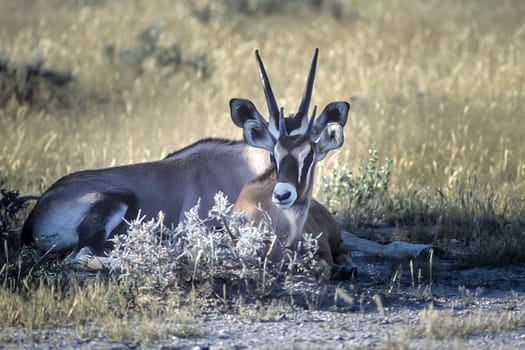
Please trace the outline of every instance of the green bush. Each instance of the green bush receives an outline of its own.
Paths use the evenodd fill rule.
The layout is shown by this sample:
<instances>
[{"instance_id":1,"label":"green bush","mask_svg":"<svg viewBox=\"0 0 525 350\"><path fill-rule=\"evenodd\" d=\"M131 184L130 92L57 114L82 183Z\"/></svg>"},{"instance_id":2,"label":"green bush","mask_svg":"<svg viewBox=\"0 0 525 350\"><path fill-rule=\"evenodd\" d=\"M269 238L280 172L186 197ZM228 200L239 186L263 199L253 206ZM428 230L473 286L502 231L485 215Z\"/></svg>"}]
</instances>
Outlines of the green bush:
<instances>
[{"instance_id":1,"label":"green bush","mask_svg":"<svg viewBox=\"0 0 525 350\"><path fill-rule=\"evenodd\" d=\"M459 181L448 188L440 189L421 188L394 191L389 188L392 162L388 159L381 165L376 150L369 150L370 157L366 163L361 165L357 173L353 174L347 165L341 165L336 162L321 178L320 198L339 219L344 228L359 233L360 228L376 226L380 224L395 227L390 236L381 238L388 240L402 240L418 243L431 243L441 248L463 266L495 266L525 262L525 228L523 200L511 194L505 195L498 194L488 182L480 180L478 176L470 176L464 181Z\"/></svg>"},{"instance_id":2,"label":"green bush","mask_svg":"<svg viewBox=\"0 0 525 350\"><path fill-rule=\"evenodd\" d=\"M6 187L5 180L0 177L0 237L1 241L0 264L5 263L9 254L8 255L8 250L12 250L20 245L18 232L20 225L20 212L24 210L27 206L26 201L19 197L18 191L9 189Z\"/></svg>"},{"instance_id":3,"label":"green bush","mask_svg":"<svg viewBox=\"0 0 525 350\"><path fill-rule=\"evenodd\" d=\"M345 226L352 227L366 225L373 225L378 223L384 221L392 205L392 200L389 193L389 186L392 161L386 158L384 164L380 163L377 151L374 148L369 150L370 157L366 164L362 164L356 174L353 174L347 165L342 165L335 161L332 169L327 170L327 174L322 175L321 182L321 201L327 204L330 209L337 214Z\"/></svg>"}]
</instances>

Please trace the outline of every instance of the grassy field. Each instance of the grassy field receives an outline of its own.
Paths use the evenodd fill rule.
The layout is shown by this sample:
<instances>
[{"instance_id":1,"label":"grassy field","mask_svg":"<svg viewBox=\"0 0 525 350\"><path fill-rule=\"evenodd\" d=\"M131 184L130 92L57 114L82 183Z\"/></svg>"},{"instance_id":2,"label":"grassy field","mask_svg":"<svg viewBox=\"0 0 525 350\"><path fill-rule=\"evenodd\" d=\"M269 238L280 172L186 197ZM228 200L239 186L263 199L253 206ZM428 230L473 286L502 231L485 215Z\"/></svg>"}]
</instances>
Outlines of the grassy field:
<instances>
[{"instance_id":1,"label":"grassy field","mask_svg":"<svg viewBox=\"0 0 525 350\"><path fill-rule=\"evenodd\" d=\"M60 91L38 91L32 103L21 104L2 96L0 133L2 173L23 193L37 193L62 175L75 170L156 159L172 150L207 136L239 137L228 116L228 100L238 96L253 99L261 110L265 109L253 53L259 47L268 67L279 102L291 112L297 106L313 49L319 47L321 53L313 103L323 106L332 100L343 99L353 103L346 140L340 159L354 168L367 156L368 149L375 146L381 157L392 158L392 182L396 188L409 190L420 187L447 188L476 174L489 182L499 191L522 193L525 179L525 151L522 124L525 76L522 69L524 28L521 20L525 6L518 1L490 2L424 2L386 1L370 3L357 1L341 2L341 18L334 18L330 12L337 2L326 1L325 7L278 5L271 2L245 2L253 5L243 12L226 1L206 6L207 2L133 2L134 6L102 1L20 1L6 1L1 4L0 51L12 66L30 62L40 54L46 67L71 70L75 81ZM158 46L165 49L176 43L183 62L159 67L154 56L139 53L154 40L138 36L148 30L158 33Z\"/></svg>"},{"instance_id":2,"label":"grassy field","mask_svg":"<svg viewBox=\"0 0 525 350\"><path fill-rule=\"evenodd\" d=\"M241 138L240 131L230 121L228 102L233 97L251 98L262 112L266 109L254 58L254 49L259 48L280 104L290 113L297 107L313 51L318 46L320 55L312 103L321 107L334 100L348 100L352 105L342 150L324 162L318 181L319 196L351 229L383 223L399 227L396 239L432 242L451 254L461 249L465 265L500 265L525 262L525 68L525 2L517 0L491 1L326 0L310 1L203 1L6 0L0 2L0 180L6 181L1 187L18 189L20 193L37 195L62 176L73 171L159 159L174 150L205 137ZM78 300L68 293L49 297L39 292L50 285L22 286L21 299L30 294L37 300L30 313L20 313L23 303L15 298L6 278L0 297L8 319L3 326L42 327L46 318L58 319L60 324L88 324L99 310L89 303L89 295L97 295L118 305L111 313L125 315L119 319L140 324L145 337L166 337L162 330L153 331L147 324L165 316L163 312L143 314L135 296L130 297L126 285L113 295L106 284L98 281ZM109 315L98 318L109 336L119 340L126 336ZM198 334L198 328L186 326L188 310L169 319L182 334ZM42 74L36 78L24 74L40 61L42 71L73 78L62 84ZM67 300L54 316L38 308L55 300ZM179 300L171 297L163 301L169 310L179 309ZM73 310L78 310L86 318L71 319ZM21 286L24 278L15 278Z\"/></svg>"}]
</instances>

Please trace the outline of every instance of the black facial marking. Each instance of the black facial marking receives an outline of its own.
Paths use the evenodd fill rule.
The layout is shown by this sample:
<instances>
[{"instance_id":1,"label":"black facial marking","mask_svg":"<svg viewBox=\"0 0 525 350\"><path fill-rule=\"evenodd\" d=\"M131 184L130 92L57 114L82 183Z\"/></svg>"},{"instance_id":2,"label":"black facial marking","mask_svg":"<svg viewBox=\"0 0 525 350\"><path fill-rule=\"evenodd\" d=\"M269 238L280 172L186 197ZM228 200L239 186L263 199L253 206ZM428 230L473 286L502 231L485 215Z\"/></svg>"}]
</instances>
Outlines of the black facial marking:
<instances>
[{"instance_id":1,"label":"black facial marking","mask_svg":"<svg viewBox=\"0 0 525 350\"><path fill-rule=\"evenodd\" d=\"M314 156L314 153L311 149L310 151L305 158L303 162L303 170L302 168L300 183L302 184L306 184L306 179L309 171L312 165Z\"/></svg>"},{"instance_id":2,"label":"black facial marking","mask_svg":"<svg viewBox=\"0 0 525 350\"><path fill-rule=\"evenodd\" d=\"M277 175L278 182L286 182L297 185L298 171L298 164L297 160L292 155L288 154L283 157L279 162L278 170Z\"/></svg>"}]
</instances>

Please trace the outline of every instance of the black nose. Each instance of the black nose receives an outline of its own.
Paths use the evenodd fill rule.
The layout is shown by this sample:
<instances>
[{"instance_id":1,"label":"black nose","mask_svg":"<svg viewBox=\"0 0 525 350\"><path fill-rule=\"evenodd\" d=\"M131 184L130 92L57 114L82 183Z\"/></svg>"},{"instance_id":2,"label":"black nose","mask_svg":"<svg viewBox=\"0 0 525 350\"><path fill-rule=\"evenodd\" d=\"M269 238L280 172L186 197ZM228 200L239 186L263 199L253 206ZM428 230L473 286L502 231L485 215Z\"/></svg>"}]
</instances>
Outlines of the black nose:
<instances>
[{"instance_id":1,"label":"black nose","mask_svg":"<svg viewBox=\"0 0 525 350\"><path fill-rule=\"evenodd\" d=\"M291 197L291 192L289 191L287 191L283 193L274 193L274 196L276 200L282 201L286 200Z\"/></svg>"}]
</instances>

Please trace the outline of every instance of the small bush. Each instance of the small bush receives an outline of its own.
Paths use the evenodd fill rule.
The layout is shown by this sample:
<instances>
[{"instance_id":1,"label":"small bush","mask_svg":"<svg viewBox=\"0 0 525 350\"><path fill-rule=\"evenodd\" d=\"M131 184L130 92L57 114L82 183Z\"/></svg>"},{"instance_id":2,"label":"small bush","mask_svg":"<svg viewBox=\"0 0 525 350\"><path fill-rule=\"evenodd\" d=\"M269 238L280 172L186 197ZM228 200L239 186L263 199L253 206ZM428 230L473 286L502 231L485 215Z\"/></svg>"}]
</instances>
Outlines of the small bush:
<instances>
[{"instance_id":1,"label":"small bush","mask_svg":"<svg viewBox=\"0 0 525 350\"><path fill-rule=\"evenodd\" d=\"M347 165L342 165L335 161L332 169L328 170L328 175L323 175L321 181L321 199L340 218L345 226L352 227L366 225L373 225L383 221L386 217L392 205L392 200L389 193L389 186L392 160L386 159L384 165L380 165L378 155L375 149L369 150L370 157L366 164L361 165L357 174L353 174L349 169Z\"/></svg>"},{"instance_id":2,"label":"small bush","mask_svg":"<svg viewBox=\"0 0 525 350\"><path fill-rule=\"evenodd\" d=\"M23 198L20 198L17 190L13 190L6 188L5 182L0 176L0 266L7 262L9 255L15 255L15 253L20 244L20 241L18 232L20 225L20 213L26 208L27 204Z\"/></svg>"},{"instance_id":3,"label":"small bush","mask_svg":"<svg viewBox=\"0 0 525 350\"><path fill-rule=\"evenodd\" d=\"M68 69L59 69L52 67L47 67L44 63L44 59L38 55L34 57L31 61L20 63L10 63L8 57L0 52L0 108L4 107L14 96L19 104L27 103L32 104L38 100L42 102L45 100L59 100L64 99L68 85L73 81L73 75Z\"/></svg>"},{"instance_id":4,"label":"small bush","mask_svg":"<svg viewBox=\"0 0 525 350\"><path fill-rule=\"evenodd\" d=\"M128 234L115 237L111 257L118 262L112 269L121 271L121 277L135 281L138 287L154 291L162 291L174 286L199 285L216 281L218 285L227 278L229 287L246 290L249 294L256 298L267 296L275 289L283 273L294 271L300 268L315 272L317 244L317 238L305 234L300 256L291 255L281 264L275 264L268 261L267 254L272 244L276 244L277 238L271 227L271 223L268 218L258 225L248 224L243 214L233 211L233 206L220 191L215 197L215 204L204 220L198 216L199 204L186 213L186 219L175 228L164 227L162 212L157 218L146 221L144 217L139 217L129 223ZM210 222L221 224L210 229Z\"/></svg>"},{"instance_id":5,"label":"small bush","mask_svg":"<svg viewBox=\"0 0 525 350\"><path fill-rule=\"evenodd\" d=\"M210 56L204 52L187 52L183 50L179 43L175 41L167 45L161 43L160 40L164 25L163 23L156 23L146 27L138 33L135 45L125 47L118 50L114 44L109 44L104 47L104 55L108 61L121 67L129 68L133 70L137 76L153 71L156 72L161 72L161 75L169 75L174 74L180 70L187 69L193 73L199 78L205 80L209 78L213 73L215 69L214 63Z\"/></svg>"},{"instance_id":6,"label":"small bush","mask_svg":"<svg viewBox=\"0 0 525 350\"><path fill-rule=\"evenodd\" d=\"M355 15L354 5L340 0L311 0L307 1L301 0L291 0L287 1L271 0L222 0L224 1L205 2L201 4L198 2L192 2L192 13L205 24L215 17L232 17L232 15L238 15L250 17L258 17L284 14L295 15L302 12L306 9L313 11L318 14L324 13L333 17L339 20L350 17L350 15Z\"/></svg>"},{"instance_id":7,"label":"small bush","mask_svg":"<svg viewBox=\"0 0 525 350\"><path fill-rule=\"evenodd\" d=\"M0 284L6 286L16 289L24 285L26 286L35 281L47 273L49 273L57 268L56 262L47 259L47 254L31 246L24 247L20 248L20 240L21 218L24 211L27 207L27 201L34 198L31 196L24 197L19 195L18 190L12 190L7 188L4 180L0 177Z\"/></svg>"}]
</instances>

